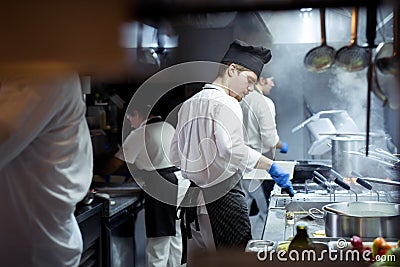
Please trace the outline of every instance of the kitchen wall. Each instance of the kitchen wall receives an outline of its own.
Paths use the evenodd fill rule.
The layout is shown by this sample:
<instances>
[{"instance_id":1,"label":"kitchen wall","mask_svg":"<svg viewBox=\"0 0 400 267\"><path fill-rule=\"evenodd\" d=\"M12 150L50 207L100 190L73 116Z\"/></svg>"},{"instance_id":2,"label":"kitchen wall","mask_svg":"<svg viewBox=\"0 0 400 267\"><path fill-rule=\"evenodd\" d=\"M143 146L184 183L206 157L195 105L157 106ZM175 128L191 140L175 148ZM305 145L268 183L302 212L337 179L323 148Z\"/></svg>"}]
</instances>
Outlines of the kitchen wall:
<instances>
[{"instance_id":1,"label":"kitchen wall","mask_svg":"<svg viewBox=\"0 0 400 267\"><path fill-rule=\"evenodd\" d=\"M306 153L312 141L310 134L306 128L300 130L295 133L291 133L291 129L306 119L309 115L305 107L306 103L316 112L324 110L343 109L347 111L361 130L366 129L367 69L352 73L342 71L335 67L323 73L314 73L307 71L303 64L304 57L308 51L320 44L319 11L314 9L307 15L301 14L298 10L242 13L235 12L229 13L208 15L204 14L180 20L172 23L179 38L179 45L176 49L172 64L188 61L201 60L219 61L225 53L227 47L231 41L237 38L256 45L264 45L272 50L273 57L270 63L264 67L264 74L275 78L276 87L272 90L271 97L276 103L278 129L281 139L289 143L289 154L277 154L277 159L308 159L312 157ZM346 9L330 9L327 13L327 32L329 44L337 50L350 43L350 30L351 8ZM398 132L391 122L396 120L397 113L383 110L381 101L372 94L371 131L385 130L398 142ZM360 9L359 24L359 44L365 44L365 10ZM381 27L381 33L377 37L377 42L390 35L392 28L390 21ZM316 158L329 159L330 153ZM381 18L387 17L387 11L380 14Z\"/></svg>"}]
</instances>

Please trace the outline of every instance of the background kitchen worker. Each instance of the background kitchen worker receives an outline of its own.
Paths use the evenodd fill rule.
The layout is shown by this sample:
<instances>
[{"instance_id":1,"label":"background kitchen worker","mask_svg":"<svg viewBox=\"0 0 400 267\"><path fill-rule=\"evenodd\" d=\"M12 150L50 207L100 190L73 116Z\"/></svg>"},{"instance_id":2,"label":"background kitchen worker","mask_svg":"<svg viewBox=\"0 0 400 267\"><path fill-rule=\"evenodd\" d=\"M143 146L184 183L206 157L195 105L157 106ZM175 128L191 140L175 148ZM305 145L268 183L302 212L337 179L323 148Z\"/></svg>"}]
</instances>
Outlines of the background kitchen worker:
<instances>
[{"instance_id":1,"label":"background kitchen worker","mask_svg":"<svg viewBox=\"0 0 400 267\"><path fill-rule=\"evenodd\" d=\"M252 238L249 218L245 199L240 184L243 171L247 168L257 168L267 170L280 187L286 188L293 194L293 188L289 180L289 174L284 171L271 160L261 155L261 153L245 145L243 136L242 121L242 112L239 102L248 92L252 90L263 67L271 58L270 50L260 46L251 46L237 39L231 45L223 58L221 68L217 77L212 84L206 84L201 91L184 102L179 110L176 130L172 143L170 157L173 163L181 168L183 177L187 178L201 190L204 197L206 210L202 209L199 212L200 236L193 235L194 238L203 238L195 244L203 245L199 249L211 250L232 247L244 249L248 241ZM188 195L193 191L191 186ZM211 228L211 232L206 230Z\"/></svg>"},{"instance_id":2,"label":"background kitchen worker","mask_svg":"<svg viewBox=\"0 0 400 267\"><path fill-rule=\"evenodd\" d=\"M90 137L85 117L85 105L82 98L79 76L63 64L30 63L22 65L0 65L0 72L0 194L1 232L0 236L1 266L78 266L82 249L82 237L74 214L75 206L88 192L92 176L92 149Z\"/></svg>"},{"instance_id":3,"label":"background kitchen worker","mask_svg":"<svg viewBox=\"0 0 400 267\"><path fill-rule=\"evenodd\" d=\"M272 100L268 97L272 89L275 85L272 77L267 78L260 76L252 92L247 95L240 104L243 111L243 123L246 134L245 137L245 143L252 148L260 152L265 156L271 159L275 159L275 153L277 147L281 153L287 153L288 149L287 143L280 140L277 130L275 118L276 116L275 106ZM243 175L248 179L242 179L242 186L246 195L246 201L250 212L251 204L255 201L260 214L265 221L267 215L270 195L275 183L273 180L261 180L262 186L254 186L259 184L254 182L250 179L253 174L252 172L247 172Z\"/></svg>"},{"instance_id":4,"label":"background kitchen worker","mask_svg":"<svg viewBox=\"0 0 400 267\"><path fill-rule=\"evenodd\" d=\"M146 257L146 266L163 267L167 266L172 267L181 266L182 250L182 241L179 221L177 221L177 200L178 188L177 190L178 179L181 175L179 169L172 165L168 158L171 141L175 130L173 126L165 121L159 116L152 114L151 105L147 105L145 101L137 101L142 102L128 107L127 117L133 129L124 141L121 148L107 164L103 171L103 175L108 175L114 172L126 162L129 164L134 164L138 170L134 172L135 177L142 178L143 184L139 182L145 188L145 201L144 205L146 234L147 238L145 251ZM167 201L155 192L160 190L167 194L171 201ZM174 205L170 204L173 200Z\"/></svg>"}]
</instances>

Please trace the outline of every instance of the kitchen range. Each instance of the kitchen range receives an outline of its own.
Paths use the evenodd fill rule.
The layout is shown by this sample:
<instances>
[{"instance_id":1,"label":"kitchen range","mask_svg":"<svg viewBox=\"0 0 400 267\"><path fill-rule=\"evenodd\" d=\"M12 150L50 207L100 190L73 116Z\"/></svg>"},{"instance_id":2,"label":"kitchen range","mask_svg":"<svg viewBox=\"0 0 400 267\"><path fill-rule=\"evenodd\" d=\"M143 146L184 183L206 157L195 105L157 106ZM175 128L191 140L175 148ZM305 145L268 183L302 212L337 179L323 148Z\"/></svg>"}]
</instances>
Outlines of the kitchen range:
<instances>
[{"instance_id":1,"label":"kitchen range","mask_svg":"<svg viewBox=\"0 0 400 267\"><path fill-rule=\"evenodd\" d=\"M372 183L356 181L359 177L344 178L345 183L350 187L343 188L334 175L330 175L323 183L319 180L320 174L316 173L303 183L293 184L297 192L294 198L290 198L287 194L283 194L276 188L271 198L268 216L265 225L262 240L250 242L249 245L253 247L250 251L264 250L273 251L287 251L292 239L296 236L296 225L306 224L307 233L312 243L318 245L319 249L325 249L326 253L330 251L336 253L342 249L343 251L356 249L351 241L354 236L360 237L364 243L364 247L371 247L376 237L384 238L393 248L397 247L397 242L400 236L400 204L399 183L376 179L382 183ZM400 259L396 259L393 265L398 266ZM322 256L322 260L327 260L327 256ZM358 258L358 262L363 261Z\"/></svg>"},{"instance_id":2,"label":"kitchen range","mask_svg":"<svg viewBox=\"0 0 400 267\"><path fill-rule=\"evenodd\" d=\"M142 190L138 187L136 183L97 183L91 184L94 188L93 192L89 192L90 197L78 204L75 214L81 231L84 243L80 266L107 266L111 267L124 266L138 266L141 261L138 257L142 251L142 247L137 247L137 243L140 243L140 237L135 236L135 229L142 226L138 218L139 212L143 210L143 201Z\"/></svg>"}]
</instances>

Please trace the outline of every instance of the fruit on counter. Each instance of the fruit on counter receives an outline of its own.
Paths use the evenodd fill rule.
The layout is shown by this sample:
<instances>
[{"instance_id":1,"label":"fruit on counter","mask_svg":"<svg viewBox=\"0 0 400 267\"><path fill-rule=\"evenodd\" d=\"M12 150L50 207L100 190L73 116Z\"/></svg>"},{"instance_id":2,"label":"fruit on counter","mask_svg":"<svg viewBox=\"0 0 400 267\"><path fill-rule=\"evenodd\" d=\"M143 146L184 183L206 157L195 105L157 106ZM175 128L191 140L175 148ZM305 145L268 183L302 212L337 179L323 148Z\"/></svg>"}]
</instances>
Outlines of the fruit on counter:
<instances>
[{"instance_id":1,"label":"fruit on counter","mask_svg":"<svg viewBox=\"0 0 400 267\"><path fill-rule=\"evenodd\" d=\"M364 247L363 246L362 240L359 236L353 235L350 240L351 245L352 243L353 248L359 251L362 251Z\"/></svg>"},{"instance_id":2,"label":"fruit on counter","mask_svg":"<svg viewBox=\"0 0 400 267\"><path fill-rule=\"evenodd\" d=\"M374 239L372 246L372 256L375 257L377 256L375 255L384 255L386 254L388 250L392 248L390 244L386 242L386 240L382 237L378 237Z\"/></svg>"},{"instance_id":3,"label":"fruit on counter","mask_svg":"<svg viewBox=\"0 0 400 267\"><path fill-rule=\"evenodd\" d=\"M372 247L365 246L362 241L362 239L358 236L355 235L351 237L350 242L355 250L362 252L369 250L373 256L370 258L370 262L375 262L371 266L375 267L380 266L400 266L400 239L396 245L390 245L383 237L379 237L375 238L372 244Z\"/></svg>"},{"instance_id":4,"label":"fruit on counter","mask_svg":"<svg viewBox=\"0 0 400 267\"><path fill-rule=\"evenodd\" d=\"M353 248L354 249L360 252L362 252L367 251L367 250L372 252L372 248L367 246L364 246L363 242L360 236L353 235L350 240L350 242Z\"/></svg>"}]
</instances>

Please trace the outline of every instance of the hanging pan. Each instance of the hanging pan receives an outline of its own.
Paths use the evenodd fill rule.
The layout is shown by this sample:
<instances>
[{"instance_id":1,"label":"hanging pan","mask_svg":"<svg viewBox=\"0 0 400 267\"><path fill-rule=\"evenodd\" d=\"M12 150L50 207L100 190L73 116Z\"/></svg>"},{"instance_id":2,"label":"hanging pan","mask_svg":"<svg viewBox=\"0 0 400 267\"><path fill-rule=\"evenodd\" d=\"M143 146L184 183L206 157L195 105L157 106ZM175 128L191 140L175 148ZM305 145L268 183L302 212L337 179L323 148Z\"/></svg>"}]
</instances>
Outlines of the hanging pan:
<instances>
[{"instance_id":1,"label":"hanging pan","mask_svg":"<svg viewBox=\"0 0 400 267\"><path fill-rule=\"evenodd\" d=\"M400 93L397 89L400 76L399 68L400 63L399 48L399 41L398 37L399 33L399 8L395 8L393 12L393 34L394 38L393 42L386 42L379 44L375 56L373 69L374 81L372 89L375 94L378 98L382 100L375 92L380 92L386 97L385 101L383 100L384 105L388 102L390 108L395 109L400 108Z\"/></svg>"},{"instance_id":2,"label":"hanging pan","mask_svg":"<svg viewBox=\"0 0 400 267\"><path fill-rule=\"evenodd\" d=\"M357 45L357 40L358 18L358 7L353 7L352 11L351 24L351 40L349 45L343 47L337 51L335 60L337 65L347 71L352 72L359 71L367 67L369 62L368 57L368 52L363 48Z\"/></svg>"},{"instance_id":3,"label":"hanging pan","mask_svg":"<svg viewBox=\"0 0 400 267\"><path fill-rule=\"evenodd\" d=\"M398 38L399 32L399 17L398 19L399 14L400 4L399 7L395 8L394 11L393 22L394 20L393 27L394 38L393 49L393 55L388 57L384 57L377 59L377 66L380 71L385 74L390 74L394 75L399 74L399 68L400 62L399 64L400 59L399 52L399 42Z\"/></svg>"},{"instance_id":4,"label":"hanging pan","mask_svg":"<svg viewBox=\"0 0 400 267\"><path fill-rule=\"evenodd\" d=\"M321 35L321 45L312 49L306 55L304 59L304 63L306 67L309 71L316 72L323 72L332 66L335 60L335 52L334 48L327 45L326 42L325 18L325 8L319 8L320 13Z\"/></svg>"},{"instance_id":5,"label":"hanging pan","mask_svg":"<svg viewBox=\"0 0 400 267\"><path fill-rule=\"evenodd\" d=\"M381 83L378 72L377 62L382 58L388 57L392 55L393 47L393 43L387 42L383 42L385 43L380 43L377 48L373 66L372 90L376 97L382 101L384 107L388 102L388 98L384 92L381 87Z\"/></svg>"}]
</instances>

